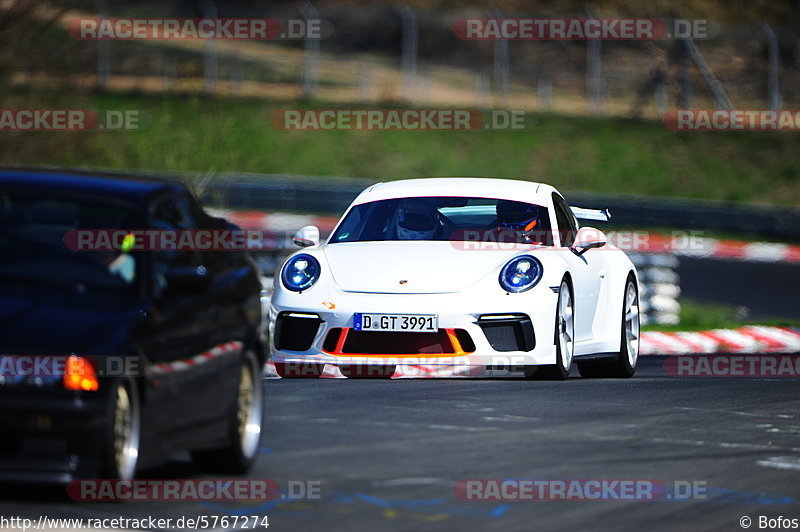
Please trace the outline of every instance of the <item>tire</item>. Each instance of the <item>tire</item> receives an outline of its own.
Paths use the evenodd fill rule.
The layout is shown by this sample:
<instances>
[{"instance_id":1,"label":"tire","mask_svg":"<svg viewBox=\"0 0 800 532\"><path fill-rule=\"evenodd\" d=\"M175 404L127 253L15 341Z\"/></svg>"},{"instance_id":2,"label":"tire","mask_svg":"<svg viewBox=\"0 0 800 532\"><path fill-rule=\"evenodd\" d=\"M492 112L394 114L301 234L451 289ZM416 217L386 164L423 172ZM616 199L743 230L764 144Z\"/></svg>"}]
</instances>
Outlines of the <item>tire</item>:
<instances>
[{"instance_id":1,"label":"tire","mask_svg":"<svg viewBox=\"0 0 800 532\"><path fill-rule=\"evenodd\" d=\"M632 273L627 278L623 295L620 348L615 358L586 361L577 363L581 376L589 378L628 378L634 375L638 359L640 326L638 288L634 277Z\"/></svg>"},{"instance_id":2,"label":"tire","mask_svg":"<svg viewBox=\"0 0 800 532\"><path fill-rule=\"evenodd\" d=\"M132 382L125 380L117 380L108 394L108 422L106 428L106 433L104 455L101 465L101 474L106 478L129 480L135 477L139 454L141 430L141 406L137 388Z\"/></svg>"},{"instance_id":3,"label":"tire","mask_svg":"<svg viewBox=\"0 0 800 532\"><path fill-rule=\"evenodd\" d=\"M566 277L561 282L555 316L554 342L556 347L556 364L535 367L535 371L531 372L526 368L525 375L536 379L547 380L565 380L569 375L571 370L574 351L574 310L572 289Z\"/></svg>"},{"instance_id":4,"label":"tire","mask_svg":"<svg viewBox=\"0 0 800 532\"><path fill-rule=\"evenodd\" d=\"M253 352L248 351L242 361L237 388L237 400L230 416L227 444L221 448L191 452L194 463L205 471L221 473L242 474L249 470L257 457L263 423L263 386L260 367Z\"/></svg>"}]
</instances>

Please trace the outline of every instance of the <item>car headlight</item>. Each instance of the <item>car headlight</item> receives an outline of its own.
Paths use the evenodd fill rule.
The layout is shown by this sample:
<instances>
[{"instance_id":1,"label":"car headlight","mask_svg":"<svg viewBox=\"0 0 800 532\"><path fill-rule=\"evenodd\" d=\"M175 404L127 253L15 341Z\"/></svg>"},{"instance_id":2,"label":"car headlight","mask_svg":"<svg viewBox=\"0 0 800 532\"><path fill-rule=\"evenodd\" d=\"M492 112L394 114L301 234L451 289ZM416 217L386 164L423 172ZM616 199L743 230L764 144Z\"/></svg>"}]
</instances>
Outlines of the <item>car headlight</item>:
<instances>
[{"instance_id":1,"label":"car headlight","mask_svg":"<svg viewBox=\"0 0 800 532\"><path fill-rule=\"evenodd\" d=\"M293 257L284 265L281 276L284 285L288 290L299 292L309 289L319 278L321 269L319 261L314 257L308 254L301 254Z\"/></svg>"},{"instance_id":2,"label":"car headlight","mask_svg":"<svg viewBox=\"0 0 800 532\"><path fill-rule=\"evenodd\" d=\"M515 293L522 292L530 289L536 285L542 277L543 269L542 265L539 260L534 257L527 255L523 255L514 258L505 265L500 272L499 283L504 290Z\"/></svg>"}]
</instances>

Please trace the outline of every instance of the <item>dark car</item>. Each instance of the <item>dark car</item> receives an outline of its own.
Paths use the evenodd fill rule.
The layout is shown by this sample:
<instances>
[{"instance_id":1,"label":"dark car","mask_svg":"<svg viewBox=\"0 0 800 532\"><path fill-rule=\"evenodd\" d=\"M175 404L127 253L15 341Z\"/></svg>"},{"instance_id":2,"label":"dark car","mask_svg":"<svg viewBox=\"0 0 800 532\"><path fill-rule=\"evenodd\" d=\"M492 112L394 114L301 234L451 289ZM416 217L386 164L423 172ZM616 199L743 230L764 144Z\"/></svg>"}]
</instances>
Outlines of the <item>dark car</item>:
<instances>
[{"instance_id":1,"label":"dark car","mask_svg":"<svg viewBox=\"0 0 800 532\"><path fill-rule=\"evenodd\" d=\"M245 251L144 245L145 235L212 233L236 228L224 220L207 215L184 185L167 180L46 170L0 169L0 481L67 483L76 478L132 478L139 468L154 466L177 450L188 450L200 468L239 473L247 471L258 453L263 414L262 377L265 359L260 300L261 286L255 264ZM121 245L107 247L100 236L122 231ZM85 236L97 239L93 246L77 246Z\"/></svg>"}]
</instances>

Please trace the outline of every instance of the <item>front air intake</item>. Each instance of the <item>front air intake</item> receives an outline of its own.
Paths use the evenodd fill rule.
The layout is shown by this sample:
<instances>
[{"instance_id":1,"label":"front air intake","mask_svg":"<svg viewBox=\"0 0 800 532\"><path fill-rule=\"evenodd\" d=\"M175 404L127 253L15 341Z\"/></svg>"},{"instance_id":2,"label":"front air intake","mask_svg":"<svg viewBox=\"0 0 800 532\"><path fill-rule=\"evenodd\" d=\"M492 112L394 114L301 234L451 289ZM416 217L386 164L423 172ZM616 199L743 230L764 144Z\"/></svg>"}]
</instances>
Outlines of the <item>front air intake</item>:
<instances>
[{"instance_id":1,"label":"front air intake","mask_svg":"<svg viewBox=\"0 0 800 532\"><path fill-rule=\"evenodd\" d=\"M283 312L278 315L276 320L274 336L274 344L277 350L304 351L310 349L322 321L317 314L312 314L289 312Z\"/></svg>"},{"instance_id":2,"label":"front air intake","mask_svg":"<svg viewBox=\"0 0 800 532\"><path fill-rule=\"evenodd\" d=\"M477 323L481 328L489 343L493 349L500 352L517 351L532 351L535 346L535 336L532 324L529 316L525 314L497 314L493 315L481 315Z\"/></svg>"}]
</instances>

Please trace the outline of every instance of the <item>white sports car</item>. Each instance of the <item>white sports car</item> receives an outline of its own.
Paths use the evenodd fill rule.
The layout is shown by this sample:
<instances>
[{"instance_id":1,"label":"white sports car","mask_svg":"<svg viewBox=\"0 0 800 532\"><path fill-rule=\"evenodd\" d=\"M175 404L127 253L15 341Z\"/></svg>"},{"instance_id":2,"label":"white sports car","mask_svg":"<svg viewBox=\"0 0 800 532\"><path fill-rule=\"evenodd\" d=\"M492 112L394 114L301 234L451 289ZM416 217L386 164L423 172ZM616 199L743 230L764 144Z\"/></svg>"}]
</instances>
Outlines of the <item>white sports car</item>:
<instances>
[{"instance_id":1,"label":"white sports car","mask_svg":"<svg viewBox=\"0 0 800 532\"><path fill-rule=\"evenodd\" d=\"M318 228L308 225L295 235L294 242L304 248L290 256L277 272L270 307L271 356L279 375L286 377L319 377L326 364L337 366L344 376L392 376L398 366L467 366L523 372L526 377L566 379L574 363L584 377L631 377L636 369L639 341L638 282L636 269L624 252L608 243L600 230L578 226L577 219L608 220L608 212L570 207L552 186L524 181L481 178L430 178L395 181L367 187L351 204L325 244L320 244Z\"/></svg>"}]
</instances>

